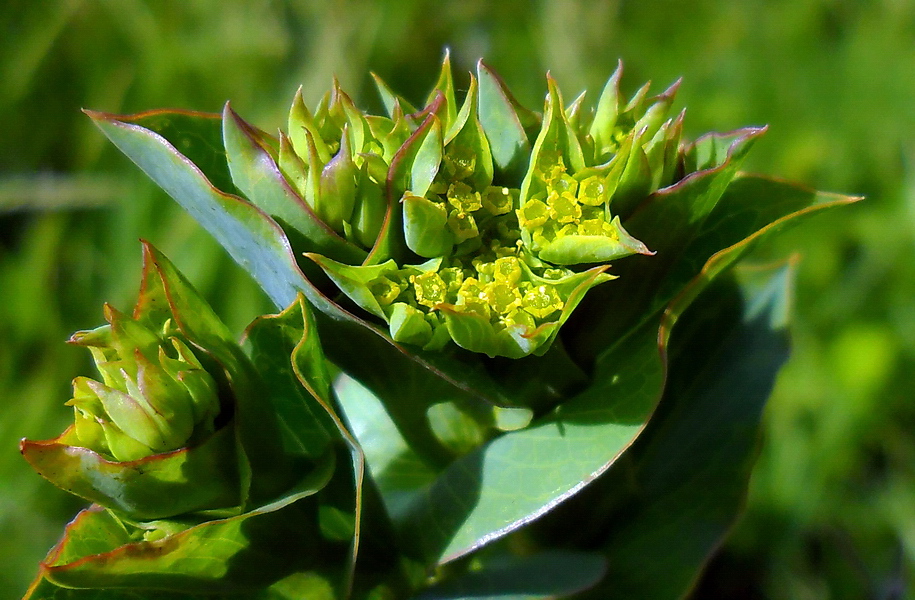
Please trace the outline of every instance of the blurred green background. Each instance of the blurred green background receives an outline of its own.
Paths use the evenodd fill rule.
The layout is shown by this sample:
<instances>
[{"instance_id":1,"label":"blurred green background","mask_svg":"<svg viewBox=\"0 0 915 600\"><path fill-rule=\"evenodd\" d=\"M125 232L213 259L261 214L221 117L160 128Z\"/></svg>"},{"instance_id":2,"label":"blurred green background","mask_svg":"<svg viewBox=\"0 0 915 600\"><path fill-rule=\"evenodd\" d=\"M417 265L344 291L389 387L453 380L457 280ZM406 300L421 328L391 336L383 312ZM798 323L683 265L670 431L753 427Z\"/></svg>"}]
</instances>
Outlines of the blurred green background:
<instances>
[{"instance_id":1,"label":"blurred green background","mask_svg":"<svg viewBox=\"0 0 915 600\"><path fill-rule=\"evenodd\" d=\"M597 93L621 57L628 92L650 78L658 91L682 75L678 106L689 106L686 129L690 135L769 123L770 131L752 151L745 169L798 180L818 189L864 194L867 202L820 217L784 235L769 255L801 254L794 329L795 350L767 410L764 437L744 516L700 583L696 597L779 598L915 598L915 334L915 3L907 0L573 0L552 2L405 0L382 2L248 0L243 2L107 0L7 0L0 10L0 445L0 597L20 597L41 558L80 505L29 470L17 451L18 438L52 438L72 418L65 406L72 377L92 372L88 353L62 343L72 331L99 325L103 301L127 310L139 286L140 238L151 240L180 266L236 331L271 306L248 279L199 228L109 144L80 112L80 107L126 113L167 106L217 112L228 98L242 115L267 130L281 126L294 91L301 84L312 107L335 75L362 106L379 107L367 72L374 71L409 98L420 103L434 80L444 47L450 47L456 69L467 72L482 55L506 80L526 106L540 109L549 69L570 97L585 88Z\"/></svg>"}]
</instances>

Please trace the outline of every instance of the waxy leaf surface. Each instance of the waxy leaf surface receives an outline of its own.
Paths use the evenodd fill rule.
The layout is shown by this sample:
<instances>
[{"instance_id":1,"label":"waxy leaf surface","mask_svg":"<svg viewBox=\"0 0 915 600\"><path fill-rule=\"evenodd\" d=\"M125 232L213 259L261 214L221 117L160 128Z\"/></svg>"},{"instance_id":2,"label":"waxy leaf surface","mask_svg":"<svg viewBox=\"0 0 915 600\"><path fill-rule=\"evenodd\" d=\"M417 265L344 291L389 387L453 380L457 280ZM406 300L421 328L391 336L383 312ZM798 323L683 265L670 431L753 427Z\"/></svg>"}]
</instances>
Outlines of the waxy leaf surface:
<instances>
[{"instance_id":1,"label":"waxy leaf surface","mask_svg":"<svg viewBox=\"0 0 915 600\"><path fill-rule=\"evenodd\" d=\"M740 291L730 276L712 284L686 312L671 337L669 377L663 398L649 425L624 458L590 488L535 526L535 533L543 543L592 548L599 546L607 556L608 572L602 583L582 597L598 599L634 598L657 599L682 597L694 584L703 566L724 538L742 508L757 449L762 410L789 351L786 327L793 268L789 265L758 270L753 274L763 285ZM567 525L570 519L577 523L572 530Z\"/></svg>"}]
</instances>

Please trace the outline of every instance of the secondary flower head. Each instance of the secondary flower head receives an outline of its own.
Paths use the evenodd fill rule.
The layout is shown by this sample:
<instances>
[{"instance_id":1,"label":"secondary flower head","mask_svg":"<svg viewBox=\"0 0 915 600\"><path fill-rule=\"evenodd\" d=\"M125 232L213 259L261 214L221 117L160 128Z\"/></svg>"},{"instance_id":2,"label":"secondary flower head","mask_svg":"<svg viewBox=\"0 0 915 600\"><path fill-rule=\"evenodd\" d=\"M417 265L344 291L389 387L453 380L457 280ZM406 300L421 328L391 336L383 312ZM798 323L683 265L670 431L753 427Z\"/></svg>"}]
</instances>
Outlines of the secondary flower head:
<instances>
[{"instance_id":1,"label":"secondary flower head","mask_svg":"<svg viewBox=\"0 0 915 600\"><path fill-rule=\"evenodd\" d=\"M83 512L42 566L41 578L67 588L145 589L154 581L156 589L176 589L196 593L237 593L268 585L335 552L346 553L349 540L346 512L334 516L335 535L324 537L319 494L334 478L349 485L350 472L338 468L337 447L344 430L336 425L329 401L329 377L309 312L301 297L280 314L262 316L251 324L241 345L196 290L162 254L146 244L142 287L132 315L105 305L106 326L72 335L71 342L91 350L100 378L77 377L70 405L75 409L75 424L56 438L43 441L23 440L19 446L25 459L55 486L98 505Z\"/></svg>"},{"instance_id":2,"label":"secondary flower head","mask_svg":"<svg viewBox=\"0 0 915 600\"><path fill-rule=\"evenodd\" d=\"M76 437L81 445L120 461L134 460L184 447L213 433L215 419L220 410L217 384L204 368L190 344L170 317L158 322L155 315L143 314L144 305L139 305L136 317L127 316L106 304L105 315L108 324L97 329L75 333L69 342L90 348L101 377L101 382L81 376L74 381L74 395L68 404L74 407Z\"/></svg>"},{"instance_id":3,"label":"secondary flower head","mask_svg":"<svg viewBox=\"0 0 915 600\"><path fill-rule=\"evenodd\" d=\"M107 305L103 308L107 325L74 334L69 342L90 349L100 376L96 379L81 376L74 380L72 398L66 403L74 408L74 424L55 439L42 441L22 440L21 451L32 466L58 487L135 519L155 519L210 509L230 510L244 503L249 487L242 475L246 467L240 466L234 421L246 392L242 350L209 306L164 256L147 244L145 248L143 282L133 313L126 315Z\"/></svg>"}]
</instances>

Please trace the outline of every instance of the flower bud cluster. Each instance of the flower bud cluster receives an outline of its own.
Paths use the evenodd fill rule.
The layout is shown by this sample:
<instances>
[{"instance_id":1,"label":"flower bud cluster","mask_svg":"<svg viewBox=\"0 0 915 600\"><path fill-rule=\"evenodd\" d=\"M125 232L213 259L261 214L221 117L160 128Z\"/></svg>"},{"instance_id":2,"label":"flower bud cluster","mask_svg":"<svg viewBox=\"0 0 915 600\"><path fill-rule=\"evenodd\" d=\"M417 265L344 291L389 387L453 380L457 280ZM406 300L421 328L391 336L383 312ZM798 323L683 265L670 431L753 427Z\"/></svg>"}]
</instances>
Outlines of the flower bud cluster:
<instances>
[{"instance_id":1,"label":"flower bud cluster","mask_svg":"<svg viewBox=\"0 0 915 600\"><path fill-rule=\"evenodd\" d=\"M121 461L128 461L181 448L212 433L215 419L220 409L217 385L171 320L167 318L157 329L106 306L105 315L109 324L94 330L75 333L70 341L89 348L102 378L101 382L80 376L74 382L74 397L68 402L75 410L75 432L82 446Z\"/></svg>"}]
</instances>

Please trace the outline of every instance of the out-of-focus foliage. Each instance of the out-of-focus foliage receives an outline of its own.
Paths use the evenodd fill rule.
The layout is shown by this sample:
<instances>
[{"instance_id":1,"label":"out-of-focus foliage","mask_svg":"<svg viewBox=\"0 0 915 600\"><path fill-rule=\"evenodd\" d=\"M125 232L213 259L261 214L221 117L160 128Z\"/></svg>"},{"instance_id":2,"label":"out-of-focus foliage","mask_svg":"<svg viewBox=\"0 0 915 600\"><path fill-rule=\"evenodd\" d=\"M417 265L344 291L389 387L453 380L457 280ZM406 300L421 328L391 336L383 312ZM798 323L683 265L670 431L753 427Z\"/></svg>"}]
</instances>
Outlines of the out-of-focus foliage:
<instances>
[{"instance_id":1,"label":"out-of-focus foliage","mask_svg":"<svg viewBox=\"0 0 915 600\"><path fill-rule=\"evenodd\" d=\"M24 590L35 566L77 505L35 476L16 453L16 439L51 437L70 415L59 406L68 378L91 369L83 353L60 343L71 331L102 322L101 301L125 307L133 296L140 259L136 238L153 238L207 297L234 331L270 307L250 281L197 226L98 135L79 107L126 113L164 105L218 111L226 99L258 125L271 130L284 123L281 111L299 83L311 105L334 75L366 105L378 101L364 72L372 70L416 103L432 83L415 75L435 73L446 44L458 71L467 70L484 54L528 106L537 106L545 92L543 80L529 75L549 69L565 90L598 89L621 57L626 61L628 82L654 78L660 86L684 76L677 107L690 106L686 135L767 122L771 127L744 167L807 182L813 187L866 194L870 200L804 225L802 236L783 235L780 247L802 247L794 352L768 409L767 429L744 520L701 584L700 594L814 598L891 597L893 589L915 587L915 388L910 374L915 362L915 67L915 5L897 0L653 1L459 2L307 2L252 0L240 3L119 0L11 1L0 10L0 262L0 548L0 593L13 598Z\"/></svg>"}]
</instances>

